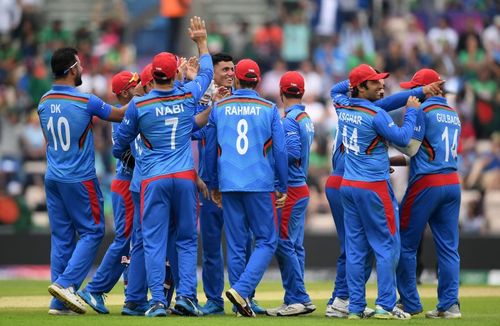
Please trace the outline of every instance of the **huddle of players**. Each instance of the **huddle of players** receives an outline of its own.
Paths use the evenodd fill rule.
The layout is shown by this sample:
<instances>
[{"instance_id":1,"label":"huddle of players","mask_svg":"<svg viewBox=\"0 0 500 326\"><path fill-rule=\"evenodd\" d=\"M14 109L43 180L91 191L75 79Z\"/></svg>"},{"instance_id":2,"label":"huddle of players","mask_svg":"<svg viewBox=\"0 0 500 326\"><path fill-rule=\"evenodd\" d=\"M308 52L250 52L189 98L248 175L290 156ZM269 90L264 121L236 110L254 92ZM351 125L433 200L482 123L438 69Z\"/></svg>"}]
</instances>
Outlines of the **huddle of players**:
<instances>
[{"instance_id":1,"label":"huddle of players","mask_svg":"<svg viewBox=\"0 0 500 326\"><path fill-rule=\"evenodd\" d=\"M116 236L92 281L76 294L99 313L109 313L104 304L104 293L109 292L125 269L126 297L122 315L166 316L169 312L195 316L224 313L222 294L224 286L221 233L225 226L228 249L228 271L231 288L225 293L239 314L250 317L264 312L272 316L288 316L311 313L316 309L304 288L304 252L303 243L305 212L309 195L306 182L309 152L315 129L301 102L305 81L298 72L287 72L280 81L281 96L285 106L285 117L280 119L276 105L259 97L255 89L260 79L260 69L253 60L243 59L234 67L231 56L216 55L211 59L206 46L206 33L203 20L196 17L191 20L190 35L199 48L199 70L193 58L187 63L169 53L159 53L140 75L124 72L114 75L112 89L123 109L111 108L114 112L126 113L122 123L113 125L113 154L120 159L112 186ZM351 98L346 97L350 85L345 83L334 86L332 95L339 115L341 139L337 136L333 159L334 172L326 188L338 194L329 197L342 248L335 288L327 308L326 316L358 318L367 317L404 319L422 310L415 287L398 282L402 307L396 306L394 270L399 256L399 219L388 177L389 163L384 139L408 150L417 160L420 144L434 151L433 161L440 146L425 138L426 114L413 110L420 102L410 97L404 127L398 128L380 107L388 110L400 108L411 94L425 98L421 88L372 104L383 95L383 80L388 74L379 74L366 64L353 69L350 75ZM285 290L283 305L274 309L263 310L252 300L254 292L274 253L278 260ZM65 283L60 281L68 268L54 271L49 292L55 296L49 314L85 313L85 307L73 290L83 282L80 273L77 282ZM196 295L196 259L197 247L196 216L198 189L202 195L200 218L203 249L203 285L208 300L204 308L198 305ZM369 275L372 249L377 259L379 282L379 297L375 311L365 307L364 283ZM414 237L429 220L415 222L407 216L406 229L410 228L406 266L401 267L401 278L411 276ZM455 301L441 302L433 313L437 317L453 315L458 296L457 281ZM84 181L95 224L102 212L95 194ZM190 140L197 139L199 143L200 166L197 175L194 169ZM431 111L445 110L448 116L452 110L433 96L425 102L433 103ZM421 200L422 184L407 195L410 206ZM62 76L82 74L75 52L76 63L64 70ZM41 100L40 110L42 128L44 107L52 107L49 94ZM422 175L431 173L414 169L412 164L413 181L420 180ZM427 86L427 94L440 92L439 82ZM61 146L66 144L61 131L64 122L57 123ZM174 284L176 288L176 305L169 309ZM423 183L424 187L441 187L455 184L451 182L446 184ZM337 167L345 160L345 173L343 179ZM344 220L335 210L340 205L346 211ZM45 131L55 133L49 117ZM362 203L371 209L358 215ZM452 143L452 157L456 159L456 145ZM88 134L90 121L79 140ZM146 300L148 287L151 292L151 301ZM93 258L100 240L92 248ZM54 225L51 217L54 250ZM109 107L100 101L96 106ZM414 126L417 114L420 124ZM186 76L180 74L185 66Z\"/></svg>"}]
</instances>

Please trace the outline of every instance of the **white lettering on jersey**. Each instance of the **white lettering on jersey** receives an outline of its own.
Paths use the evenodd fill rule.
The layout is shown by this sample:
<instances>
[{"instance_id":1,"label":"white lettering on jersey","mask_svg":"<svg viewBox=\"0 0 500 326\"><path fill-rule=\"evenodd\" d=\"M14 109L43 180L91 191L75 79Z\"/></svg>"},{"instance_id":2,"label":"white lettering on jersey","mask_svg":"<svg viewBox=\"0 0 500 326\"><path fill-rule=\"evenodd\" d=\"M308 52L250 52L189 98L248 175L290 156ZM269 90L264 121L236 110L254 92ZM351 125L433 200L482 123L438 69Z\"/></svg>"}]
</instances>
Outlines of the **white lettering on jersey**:
<instances>
[{"instance_id":1,"label":"white lettering on jersey","mask_svg":"<svg viewBox=\"0 0 500 326\"><path fill-rule=\"evenodd\" d=\"M360 125L362 120L362 116L353 114L346 113L344 112L340 112L339 116L337 117L341 120L345 122L352 123L359 125Z\"/></svg>"},{"instance_id":2,"label":"white lettering on jersey","mask_svg":"<svg viewBox=\"0 0 500 326\"><path fill-rule=\"evenodd\" d=\"M436 117L437 122L443 123L452 124L459 126L461 125L459 118L456 116L447 114L439 113L438 113L437 112Z\"/></svg>"},{"instance_id":3,"label":"white lettering on jersey","mask_svg":"<svg viewBox=\"0 0 500 326\"><path fill-rule=\"evenodd\" d=\"M226 106L225 109L225 115L259 115L261 107L259 106Z\"/></svg>"},{"instance_id":4,"label":"white lettering on jersey","mask_svg":"<svg viewBox=\"0 0 500 326\"><path fill-rule=\"evenodd\" d=\"M174 114L178 114L182 112L184 112L184 108L182 102L181 104L177 104L170 106L165 106L155 107L156 116L161 116Z\"/></svg>"}]
</instances>

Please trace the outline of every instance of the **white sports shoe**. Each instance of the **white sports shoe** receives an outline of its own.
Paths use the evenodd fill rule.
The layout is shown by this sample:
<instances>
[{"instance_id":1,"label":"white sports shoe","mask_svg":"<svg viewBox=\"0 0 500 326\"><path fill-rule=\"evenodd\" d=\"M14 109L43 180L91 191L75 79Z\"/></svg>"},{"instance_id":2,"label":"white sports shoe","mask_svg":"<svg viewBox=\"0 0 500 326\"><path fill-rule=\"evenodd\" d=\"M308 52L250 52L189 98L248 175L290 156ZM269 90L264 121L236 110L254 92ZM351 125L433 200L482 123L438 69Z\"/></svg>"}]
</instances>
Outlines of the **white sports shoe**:
<instances>
[{"instance_id":1,"label":"white sports shoe","mask_svg":"<svg viewBox=\"0 0 500 326\"><path fill-rule=\"evenodd\" d=\"M275 308L267 309L266 310L266 315L271 316L278 316L278 312L283 309L287 307L287 305L283 303L281 306Z\"/></svg>"},{"instance_id":2,"label":"white sports shoe","mask_svg":"<svg viewBox=\"0 0 500 326\"><path fill-rule=\"evenodd\" d=\"M48 312L49 315L78 315L78 314L71 310L67 309L49 309Z\"/></svg>"},{"instance_id":3,"label":"white sports shoe","mask_svg":"<svg viewBox=\"0 0 500 326\"><path fill-rule=\"evenodd\" d=\"M48 288L49 293L53 296L61 301L71 310L79 314L83 314L87 311L84 304L75 293L73 287L64 288L57 284L53 282Z\"/></svg>"},{"instance_id":4,"label":"white sports shoe","mask_svg":"<svg viewBox=\"0 0 500 326\"><path fill-rule=\"evenodd\" d=\"M425 315L426 318L439 319L441 318L446 319L459 319L462 317L459 305L457 304L453 304L448 310L444 311L440 311L436 309L428 312Z\"/></svg>"},{"instance_id":5,"label":"white sports shoe","mask_svg":"<svg viewBox=\"0 0 500 326\"><path fill-rule=\"evenodd\" d=\"M332 308L335 310L348 314L349 303L349 299L343 299L336 297L333 302L332 304Z\"/></svg>"},{"instance_id":6,"label":"white sports shoe","mask_svg":"<svg viewBox=\"0 0 500 326\"><path fill-rule=\"evenodd\" d=\"M286 306L282 309L277 312L277 316L294 316L311 313L316 310L316 306L311 303L307 304L298 303L294 303Z\"/></svg>"},{"instance_id":7,"label":"white sports shoe","mask_svg":"<svg viewBox=\"0 0 500 326\"><path fill-rule=\"evenodd\" d=\"M347 318L348 316L348 314L337 310L333 308L333 305L327 305L326 309L325 314L326 317L339 318Z\"/></svg>"},{"instance_id":8,"label":"white sports shoe","mask_svg":"<svg viewBox=\"0 0 500 326\"><path fill-rule=\"evenodd\" d=\"M375 310L374 317L374 318L379 319L392 319L403 320L407 320L411 319L411 315L410 314L405 312L399 308L400 307L395 306L392 311L388 311L381 307L381 306L377 305Z\"/></svg>"}]
</instances>

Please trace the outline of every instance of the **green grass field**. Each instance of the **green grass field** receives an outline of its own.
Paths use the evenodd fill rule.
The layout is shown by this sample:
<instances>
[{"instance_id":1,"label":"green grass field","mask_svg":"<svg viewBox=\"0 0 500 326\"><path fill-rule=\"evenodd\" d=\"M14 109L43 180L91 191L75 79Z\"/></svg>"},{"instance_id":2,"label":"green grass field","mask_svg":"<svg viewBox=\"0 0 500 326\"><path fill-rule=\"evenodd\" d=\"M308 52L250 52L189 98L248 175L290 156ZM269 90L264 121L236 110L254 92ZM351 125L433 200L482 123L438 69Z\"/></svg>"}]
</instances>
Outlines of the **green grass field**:
<instances>
[{"instance_id":1,"label":"green grass field","mask_svg":"<svg viewBox=\"0 0 500 326\"><path fill-rule=\"evenodd\" d=\"M366 325L379 324L385 322L378 320L368 320L354 321L324 318L325 306L331 290L331 282L307 282L307 288L314 302L318 308L316 312L311 315L287 318L283 318L260 316L254 319L246 318L236 318L230 311L230 303L226 302L226 316L193 318L173 316L165 318L126 317L120 315L123 298L121 286L117 286L108 297L107 304L111 311L110 315L97 315L90 307L87 314L79 316L51 316L47 314L50 297L47 291L48 281L35 281L18 280L14 281L0 281L0 325L110 325L156 325L167 323L181 323L185 325L282 325L286 323L287 326L308 324L319 325L348 325ZM463 319L459 320L429 320L424 318L423 314L416 316L410 321L387 321L391 323L401 322L413 325L430 325L434 324L457 325L500 325L500 287L474 286L463 286L461 290L461 300ZM261 305L267 308L280 305L282 293L281 285L277 282L263 282L258 288L256 297ZM435 286L427 285L420 288L425 310L432 310L436 303L435 294ZM373 307L376 290L375 285L369 285L367 290L368 304ZM205 299L199 288L199 300Z\"/></svg>"}]
</instances>

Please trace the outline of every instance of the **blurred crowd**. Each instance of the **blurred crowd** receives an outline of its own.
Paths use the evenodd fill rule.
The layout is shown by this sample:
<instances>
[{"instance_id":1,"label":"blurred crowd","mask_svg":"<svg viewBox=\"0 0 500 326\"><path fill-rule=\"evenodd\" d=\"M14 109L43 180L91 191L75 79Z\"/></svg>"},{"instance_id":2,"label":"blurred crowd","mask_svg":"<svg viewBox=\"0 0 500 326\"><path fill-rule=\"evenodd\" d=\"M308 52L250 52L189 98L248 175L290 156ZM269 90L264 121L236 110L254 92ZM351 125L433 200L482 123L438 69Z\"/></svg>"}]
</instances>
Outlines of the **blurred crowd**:
<instances>
[{"instance_id":1,"label":"blurred crowd","mask_svg":"<svg viewBox=\"0 0 500 326\"><path fill-rule=\"evenodd\" d=\"M495 1L406 1L404 6L398 1L382 1L379 9L369 0L344 1L326 0L266 0L274 17L256 25L237 16L233 24L222 24L207 17L211 53L227 52L237 59L248 57L255 59L264 71L259 93L279 104L279 79L286 70L299 70L306 78L306 91L303 102L315 125L316 134L310 161L310 188L309 221L320 215L330 214L324 193L324 183L330 172L332 145L336 131L337 119L329 97L332 84L345 79L351 69L363 62L392 74L386 81L386 96L400 91L399 82L409 80L415 71L426 66L437 70L444 79L449 103L457 109L461 118L462 128L459 170L464 191L461 219L462 232L480 235L491 230L500 232L500 220L493 226L491 212L500 210L500 27L499 4ZM137 60L133 44L124 41L129 14L124 1L112 1L113 16L102 16L103 9L97 5L90 21L69 32L61 20L45 21L36 0L26 1L0 1L0 152L0 223L13 225L20 231L47 224L43 196L44 140L36 112L37 103L42 94L50 88L51 80L49 59L53 50L66 44L77 47L84 69L82 91L91 92L112 102L109 83L110 76L121 69L133 69ZM96 146L96 167L105 191L108 187L114 171L114 161L110 152L110 126L98 121L93 129ZM405 191L407 174L398 171L393 175L396 192L401 196ZM108 215L112 213L108 200L105 210ZM393 118L398 119L402 113L396 111Z\"/></svg>"}]
</instances>

